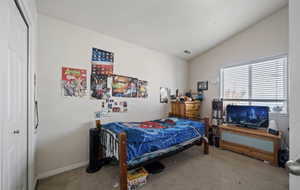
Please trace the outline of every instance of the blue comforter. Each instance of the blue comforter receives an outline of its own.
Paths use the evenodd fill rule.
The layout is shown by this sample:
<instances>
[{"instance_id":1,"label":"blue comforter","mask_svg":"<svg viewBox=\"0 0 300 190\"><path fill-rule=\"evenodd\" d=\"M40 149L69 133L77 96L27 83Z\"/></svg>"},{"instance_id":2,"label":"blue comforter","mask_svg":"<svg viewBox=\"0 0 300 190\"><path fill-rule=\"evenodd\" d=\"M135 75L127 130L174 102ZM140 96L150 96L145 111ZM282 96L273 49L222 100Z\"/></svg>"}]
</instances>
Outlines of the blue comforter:
<instances>
[{"instance_id":1,"label":"blue comforter","mask_svg":"<svg viewBox=\"0 0 300 190\"><path fill-rule=\"evenodd\" d=\"M141 127L142 122L115 122L106 124L102 126L102 127L111 131L117 134L124 132L127 134L127 162L138 158L147 153L150 153L158 150L162 150L185 142L195 138L198 138L205 135L205 128L203 123L184 119L172 118L150 121L159 125L161 127L153 128L145 128Z\"/></svg>"}]
</instances>

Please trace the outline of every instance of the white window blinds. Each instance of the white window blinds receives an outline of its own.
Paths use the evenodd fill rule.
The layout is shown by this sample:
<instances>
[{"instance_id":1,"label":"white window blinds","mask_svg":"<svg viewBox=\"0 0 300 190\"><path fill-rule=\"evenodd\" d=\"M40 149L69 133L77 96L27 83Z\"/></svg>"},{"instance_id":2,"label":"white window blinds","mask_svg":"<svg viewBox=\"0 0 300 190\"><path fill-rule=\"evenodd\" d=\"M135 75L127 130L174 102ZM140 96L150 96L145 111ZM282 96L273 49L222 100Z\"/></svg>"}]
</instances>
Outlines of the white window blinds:
<instances>
[{"instance_id":1,"label":"white window blinds","mask_svg":"<svg viewBox=\"0 0 300 190\"><path fill-rule=\"evenodd\" d=\"M245 66L232 67L230 68L224 69L223 74L223 97L229 99L249 99L249 65L245 65Z\"/></svg>"},{"instance_id":2,"label":"white window blinds","mask_svg":"<svg viewBox=\"0 0 300 190\"><path fill-rule=\"evenodd\" d=\"M244 65L237 66L221 69L221 95L224 100L231 104L256 105L262 105L270 107L271 112L287 113L288 72L287 69L287 56L276 57L278 58L266 59L262 61L258 61Z\"/></svg>"},{"instance_id":3,"label":"white window blinds","mask_svg":"<svg viewBox=\"0 0 300 190\"><path fill-rule=\"evenodd\" d=\"M252 98L255 99L264 99L283 100L287 99L287 58L280 58L276 59L259 63L252 64Z\"/></svg>"}]
</instances>

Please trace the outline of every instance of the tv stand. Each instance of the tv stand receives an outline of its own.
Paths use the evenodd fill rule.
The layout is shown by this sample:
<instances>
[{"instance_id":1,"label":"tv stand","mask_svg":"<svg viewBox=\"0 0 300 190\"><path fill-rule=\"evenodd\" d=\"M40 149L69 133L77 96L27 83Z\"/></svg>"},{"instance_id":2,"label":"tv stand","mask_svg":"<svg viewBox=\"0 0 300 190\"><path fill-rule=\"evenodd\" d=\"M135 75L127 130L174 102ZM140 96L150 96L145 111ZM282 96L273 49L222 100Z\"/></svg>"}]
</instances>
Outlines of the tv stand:
<instances>
[{"instance_id":1,"label":"tv stand","mask_svg":"<svg viewBox=\"0 0 300 190\"><path fill-rule=\"evenodd\" d=\"M260 160L269 161L272 165L277 166L278 164L278 152L280 147L281 133L277 136L270 134L264 129L253 129L240 127L235 125L224 124L219 126L220 132L220 148L243 154Z\"/></svg>"}]
</instances>

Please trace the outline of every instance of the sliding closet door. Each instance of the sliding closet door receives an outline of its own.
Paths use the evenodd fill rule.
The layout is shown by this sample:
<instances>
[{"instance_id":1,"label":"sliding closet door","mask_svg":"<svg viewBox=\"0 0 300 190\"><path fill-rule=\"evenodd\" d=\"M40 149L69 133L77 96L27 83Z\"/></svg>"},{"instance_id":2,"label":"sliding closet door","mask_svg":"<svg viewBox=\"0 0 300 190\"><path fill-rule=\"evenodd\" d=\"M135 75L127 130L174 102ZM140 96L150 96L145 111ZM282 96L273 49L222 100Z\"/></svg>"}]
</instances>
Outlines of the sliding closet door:
<instances>
[{"instance_id":1,"label":"sliding closet door","mask_svg":"<svg viewBox=\"0 0 300 190\"><path fill-rule=\"evenodd\" d=\"M2 107L4 121L3 122L4 126L3 135L4 139L3 144L3 154L2 187L6 190L26 190L27 186L27 110L27 83L28 61L28 28L16 4L13 0L1 0L3 1L7 1L8 15L8 45L6 53L8 61L0 64L5 64L1 72L5 72L6 78L4 88L1 89L1 93L5 93L4 98L4 107Z\"/></svg>"}]
</instances>

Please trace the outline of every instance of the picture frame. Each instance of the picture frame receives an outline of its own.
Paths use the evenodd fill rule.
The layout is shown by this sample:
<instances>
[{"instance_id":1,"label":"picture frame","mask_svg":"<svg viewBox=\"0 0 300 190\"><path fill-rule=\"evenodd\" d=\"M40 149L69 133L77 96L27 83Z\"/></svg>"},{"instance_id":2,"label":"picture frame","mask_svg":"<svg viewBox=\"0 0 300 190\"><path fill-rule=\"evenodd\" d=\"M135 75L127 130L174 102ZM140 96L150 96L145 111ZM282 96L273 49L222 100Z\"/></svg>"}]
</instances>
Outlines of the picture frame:
<instances>
[{"instance_id":1,"label":"picture frame","mask_svg":"<svg viewBox=\"0 0 300 190\"><path fill-rule=\"evenodd\" d=\"M208 90L208 81L199 81L197 84L197 90L198 92Z\"/></svg>"},{"instance_id":2,"label":"picture frame","mask_svg":"<svg viewBox=\"0 0 300 190\"><path fill-rule=\"evenodd\" d=\"M170 94L170 90L169 88L161 87L160 88L160 103L167 103L169 102Z\"/></svg>"}]
</instances>

